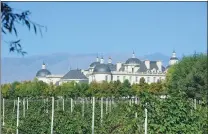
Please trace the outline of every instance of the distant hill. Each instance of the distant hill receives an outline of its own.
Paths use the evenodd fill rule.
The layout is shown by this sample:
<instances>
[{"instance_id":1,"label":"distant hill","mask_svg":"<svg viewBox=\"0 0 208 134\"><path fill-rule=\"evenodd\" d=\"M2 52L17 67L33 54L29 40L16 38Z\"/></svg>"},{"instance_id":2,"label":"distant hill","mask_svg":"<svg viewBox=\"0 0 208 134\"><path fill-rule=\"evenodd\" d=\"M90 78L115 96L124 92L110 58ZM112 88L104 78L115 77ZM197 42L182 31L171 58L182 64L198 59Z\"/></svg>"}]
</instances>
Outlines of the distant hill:
<instances>
[{"instance_id":1,"label":"distant hill","mask_svg":"<svg viewBox=\"0 0 208 134\"><path fill-rule=\"evenodd\" d=\"M2 66L2 83L9 82L27 80L31 80L35 77L36 73L41 67L43 61L46 63L47 67L51 72L53 74L63 74L67 73L70 68L74 69L76 68L87 69L90 64L91 63L96 60L97 53L85 54L72 54L74 55L67 53L54 53L56 54L33 56L29 56L18 58L7 58L9 57L2 58L1 62ZM114 53L110 53L103 55L105 63L107 62L109 55L112 59L113 64L114 63L119 62L124 62L129 58L131 57L131 54L123 53L118 54ZM167 56L160 53L153 53L155 54L151 54L142 56L135 56L142 60L148 59L151 60L162 60L164 65L167 66L170 56Z\"/></svg>"}]
</instances>

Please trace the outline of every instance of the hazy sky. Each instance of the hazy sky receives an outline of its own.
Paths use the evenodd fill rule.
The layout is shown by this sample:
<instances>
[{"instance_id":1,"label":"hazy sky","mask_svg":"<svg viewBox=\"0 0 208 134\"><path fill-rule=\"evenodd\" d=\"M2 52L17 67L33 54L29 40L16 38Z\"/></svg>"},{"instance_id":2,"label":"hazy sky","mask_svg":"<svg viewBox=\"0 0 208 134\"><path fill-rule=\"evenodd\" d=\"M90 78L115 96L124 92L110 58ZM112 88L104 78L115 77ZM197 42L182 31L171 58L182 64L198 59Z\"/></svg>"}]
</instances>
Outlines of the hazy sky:
<instances>
[{"instance_id":1,"label":"hazy sky","mask_svg":"<svg viewBox=\"0 0 208 134\"><path fill-rule=\"evenodd\" d=\"M134 50L137 55L142 55L159 52L166 55L171 55L174 48L178 55L187 54L192 54L195 50L198 52L206 52L207 48L207 44L206 40L207 36L207 23L206 2L13 2L9 4L19 12L22 10L30 10L32 14L30 18L34 21L43 25L47 26L47 32L43 32L43 38L39 35L41 34L35 35L33 31L29 31L20 25L16 25L19 31L19 38L20 38L24 49L28 52L27 56L48 54L60 52L68 52L73 54L82 53L130 53ZM21 57L8 52L9 46L2 41L2 56L5 57ZM7 41L16 39L15 36L7 36L3 35L3 40Z\"/></svg>"}]
</instances>

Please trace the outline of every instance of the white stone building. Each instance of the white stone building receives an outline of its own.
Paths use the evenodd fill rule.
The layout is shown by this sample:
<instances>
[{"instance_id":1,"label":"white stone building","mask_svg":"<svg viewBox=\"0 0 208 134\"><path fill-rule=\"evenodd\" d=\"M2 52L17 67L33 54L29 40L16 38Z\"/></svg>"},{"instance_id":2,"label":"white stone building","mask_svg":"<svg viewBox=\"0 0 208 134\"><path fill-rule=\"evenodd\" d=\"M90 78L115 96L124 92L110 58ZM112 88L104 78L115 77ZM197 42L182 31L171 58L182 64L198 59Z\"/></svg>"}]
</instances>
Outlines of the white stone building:
<instances>
[{"instance_id":1,"label":"white stone building","mask_svg":"<svg viewBox=\"0 0 208 134\"><path fill-rule=\"evenodd\" d=\"M128 80L131 84L135 83L139 83L140 79L143 77L148 84L153 83L155 82L164 80L167 70L170 66L175 64L178 63L178 59L176 56L176 54L174 50L170 59L169 64L166 68L163 65L161 61L153 61L147 60L141 61L140 59L136 58L134 53L133 51L132 57L126 60L126 62L118 62L117 64L113 64L111 58L109 57L108 61L105 65L103 57L100 59L97 57L95 62L91 63L88 69L86 70L79 70L81 69L74 70L70 70L67 74L63 75L52 75L50 71L46 69L46 67L44 63L43 62L42 69L37 72L36 77L39 80L41 80L47 83L52 83L58 85L62 83L67 82L74 81L80 83L78 82L90 83L93 81L99 82L106 81L110 82L111 81L115 81L120 80L118 81L124 82L124 80Z\"/></svg>"}]
</instances>

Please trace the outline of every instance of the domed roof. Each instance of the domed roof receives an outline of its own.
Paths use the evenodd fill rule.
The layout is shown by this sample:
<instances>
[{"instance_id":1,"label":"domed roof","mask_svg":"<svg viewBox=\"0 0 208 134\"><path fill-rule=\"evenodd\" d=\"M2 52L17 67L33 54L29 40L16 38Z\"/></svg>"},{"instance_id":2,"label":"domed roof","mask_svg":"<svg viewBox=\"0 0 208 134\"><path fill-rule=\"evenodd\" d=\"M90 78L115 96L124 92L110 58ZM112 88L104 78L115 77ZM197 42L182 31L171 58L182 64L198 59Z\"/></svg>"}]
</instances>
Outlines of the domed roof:
<instances>
[{"instance_id":1,"label":"domed roof","mask_svg":"<svg viewBox=\"0 0 208 134\"><path fill-rule=\"evenodd\" d=\"M176 57L171 57L170 60L178 60L178 58Z\"/></svg>"},{"instance_id":2,"label":"domed roof","mask_svg":"<svg viewBox=\"0 0 208 134\"><path fill-rule=\"evenodd\" d=\"M101 63L99 62L94 62L90 64L90 67L94 67L99 64Z\"/></svg>"},{"instance_id":3,"label":"domed roof","mask_svg":"<svg viewBox=\"0 0 208 134\"><path fill-rule=\"evenodd\" d=\"M46 75L51 75L51 72L49 70L45 69L43 69L39 70L36 74L36 77L46 77Z\"/></svg>"},{"instance_id":4,"label":"domed roof","mask_svg":"<svg viewBox=\"0 0 208 134\"><path fill-rule=\"evenodd\" d=\"M97 64L94 69L93 72L94 73L101 73L110 74L111 72L111 71L108 65L104 64Z\"/></svg>"},{"instance_id":5,"label":"domed roof","mask_svg":"<svg viewBox=\"0 0 208 134\"><path fill-rule=\"evenodd\" d=\"M126 64L140 64L142 62L137 58L129 58L126 62Z\"/></svg>"}]
</instances>

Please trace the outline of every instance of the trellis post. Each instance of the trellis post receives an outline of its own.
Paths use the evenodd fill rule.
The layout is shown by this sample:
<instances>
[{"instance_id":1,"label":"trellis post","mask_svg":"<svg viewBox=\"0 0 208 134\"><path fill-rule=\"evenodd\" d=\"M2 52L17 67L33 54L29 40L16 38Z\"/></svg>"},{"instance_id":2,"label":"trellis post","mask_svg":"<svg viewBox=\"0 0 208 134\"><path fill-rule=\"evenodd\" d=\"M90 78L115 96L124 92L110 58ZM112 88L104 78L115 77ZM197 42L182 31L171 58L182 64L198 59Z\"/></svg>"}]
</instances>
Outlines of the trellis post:
<instances>
[{"instance_id":1,"label":"trellis post","mask_svg":"<svg viewBox=\"0 0 208 134\"><path fill-rule=\"evenodd\" d=\"M51 122L51 134L53 134L53 125L54 113L54 97L52 97L52 109Z\"/></svg>"}]
</instances>

